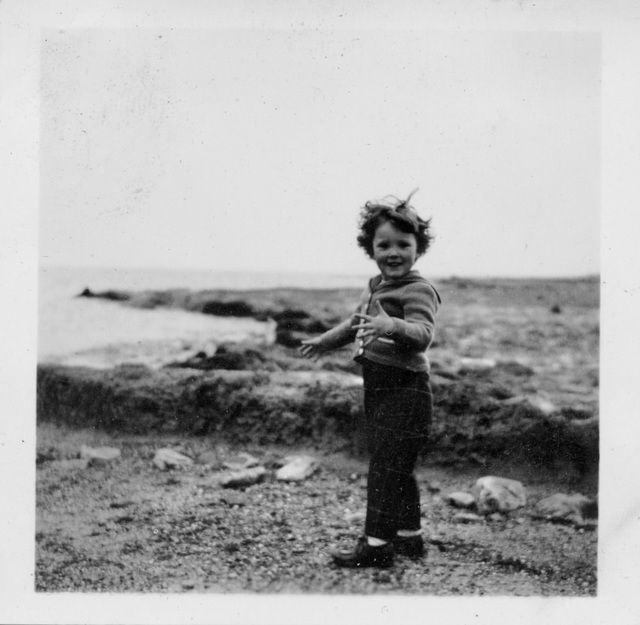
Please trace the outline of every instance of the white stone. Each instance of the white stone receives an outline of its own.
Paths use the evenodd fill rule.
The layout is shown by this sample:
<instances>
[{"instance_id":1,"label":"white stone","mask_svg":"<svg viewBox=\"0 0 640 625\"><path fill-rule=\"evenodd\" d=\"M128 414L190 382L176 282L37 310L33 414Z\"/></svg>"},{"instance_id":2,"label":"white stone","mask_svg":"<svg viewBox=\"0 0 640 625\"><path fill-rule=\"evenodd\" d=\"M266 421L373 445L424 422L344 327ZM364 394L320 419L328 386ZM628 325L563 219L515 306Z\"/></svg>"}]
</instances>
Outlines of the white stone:
<instances>
[{"instance_id":1,"label":"white stone","mask_svg":"<svg viewBox=\"0 0 640 625\"><path fill-rule=\"evenodd\" d=\"M457 514L453 518L454 522L459 523L479 523L483 522L483 518L476 514L467 512L462 512Z\"/></svg>"},{"instance_id":2,"label":"white stone","mask_svg":"<svg viewBox=\"0 0 640 625\"><path fill-rule=\"evenodd\" d=\"M263 466L259 466L228 473L220 477L219 484L225 488L240 488L250 486L257 483L263 479L267 471Z\"/></svg>"},{"instance_id":3,"label":"white stone","mask_svg":"<svg viewBox=\"0 0 640 625\"><path fill-rule=\"evenodd\" d=\"M219 453L215 450L210 450L206 451L199 455L197 459L199 464L210 466L218 466L220 463Z\"/></svg>"},{"instance_id":4,"label":"white stone","mask_svg":"<svg viewBox=\"0 0 640 625\"><path fill-rule=\"evenodd\" d=\"M314 457L305 455L293 456L287 458L287 463L276 472L276 479L283 481L301 481L307 478L315 472L318 467L318 462Z\"/></svg>"},{"instance_id":5,"label":"white stone","mask_svg":"<svg viewBox=\"0 0 640 625\"><path fill-rule=\"evenodd\" d=\"M223 466L233 471L236 471L252 467L259 465L259 460L250 454L244 452L240 452L227 459L223 462Z\"/></svg>"},{"instance_id":6,"label":"white stone","mask_svg":"<svg viewBox=\"0 0 640 625\"><path fill-rule=\"evenodd\" d=\"M548 400L538 396L532 396L527 399L528 403L532 406L538 409L546 415L550 415L558 411L557 407L553 403Z\"/></svg>"},{"instance_id":7,"label":"white stone","mask_svg":"<svg viewBox=\"0 0 640 625\"><path fill-rule=\"evenodd\" d=\"M494 476L486 476L477 480L472 490L478 510L482 514L490 514L496 512L506 513L526 505L526 494L522 483L518 481Z\"/></svg>"},{"instance_id":8,"label":"white stone","mask_svg":"<svg viewBox=\"0 0 640 625\"><path fill-rule=\"evenodd\" d=\"M349 523L359 524L364 522L366 518L366 510L359 510L354 512L348 511L345 514L345 520Z\"/></svg>"},{"instance_id":9,"label":"white stone","mask_svg":"<svg viewBox=\"0 0 640 625\"><path fill-rule=\"evenodd\" d=\"M445 501L456 507L461 508L470 508L474 507L476 502L474 497L471 493L465 492L455 492L443 496Z\"/></svg>"},{"instance_id":10,"label":"white stone","mask_svg":"<svg viewBox=\"0 0 640 625\"><path fill-rule=\"evenodd\" d=\"M530 396L517 396L502 401L502 405L506 406L521 405L528 405L537 409L544 413L546 415L550 415L558 411L558 409L553 403L546 399L537 395Z\"/></svg>"},{"instance_id":11,"label":"white stone","mask_svg":"<svg viewBox=\"0 0 640 625\"><path fill-rule=\"evenodd\" d=\"M192 459L176 451L169 448L163 448L156 451L153 462L157 467L163 470L174 468L191 466L194 463Z\"/></svg>"},{"instance_id":12,"label":"white stone","mask_svg":"<svg viewBox=\"0 0 640 625\"><path fill-rule=\"evenodd\" d=\"M593 501L584 495L578 494L571 495L560 493L556 493L538 502L535 507L534 513L536 517L557 521L565 521L581 525L585 523L584 520L585 508L589 506L593 506Z\"/></svg>"},{"instance_id":13,"label":"white stone","mask_svg":"<svg viewBox=\"0 0 640 625\"><path fill-rule=\"evenodd\" d=\"M111 447L102 447L94 448L83 445L80 451L80 458L88 460L88 465L101 465L106 464L118 458L121 454L119 449Z\"/></svg>"},{"instance_id":14,"label":"white stone","mask_svg":"<svg viewBox=\"0 0 640 625\"><path fill-rule=\"evenodd\" d=\"M226 503L229 507L238 506L245 506L249 503L247 497L244 493L236 491L231 491L227 490L220 498L219 501Z\"/></svg>"},{"instance_id":15,"label":"white stone","mask_svg":"<svg viewBox=\"0 0 640 625\"><path fill-rule=\"evenodd\" d=\"M460 363L460 367L462 371L485 371L490 370L496 367L497 363L495 359L481 358L461 358Z\"/></svg>"}]
</instances>

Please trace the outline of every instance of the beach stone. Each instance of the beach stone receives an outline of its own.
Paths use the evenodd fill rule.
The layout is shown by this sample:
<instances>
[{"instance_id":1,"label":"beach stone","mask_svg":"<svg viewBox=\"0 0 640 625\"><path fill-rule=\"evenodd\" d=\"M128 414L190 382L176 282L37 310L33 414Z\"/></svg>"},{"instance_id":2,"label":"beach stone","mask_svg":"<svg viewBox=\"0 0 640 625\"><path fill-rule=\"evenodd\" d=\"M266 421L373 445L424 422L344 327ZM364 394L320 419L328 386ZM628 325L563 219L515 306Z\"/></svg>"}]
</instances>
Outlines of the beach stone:
<instances>
[{"instance_id":1,"label":"beach stone","mask_svg":"<svg viewBox=\"0 0 640 625\"><path fill-rule=\"evenodd\" d=\"M528 397L528 403L532 406L536 408L546 415L550 415L558 411L557 407L550 401L538 396Z\"/></svg>"},{"instance_id":2,"label":"beach stone","mask_svg":"<svg viewBox=\"0 0 640 625\"><path fill-rule=\"evenodd\" d=\"M359 510L352 512L348 510L345 514L345 520L349 523L357 524L364 523L366 516L366 509L361 509L363 510Z\"/></svg>"},{"instance_id":3,"label":"beach stone","mask_svg":"<svg viewBox=\"0 0 640 625\"><path fill-rule=\"evenodd\" d=\"M459 508L470 508L475 507L476 502L475 498L472 493L464 492L455 492L445 495L444 495L443 499L452 505Z\"/></svg>"},{"instance_id":4,"label":"beach stone","mask_svg":"<svg viewBox=\"0 0 640 625\"><path fill-rule=\"evenodd\" d=\"M434 387L437 388L451 386L455 384L457 380L457 375L453 378L445 377L439 373L435 373L431 378L431 382Z\"/></svg>"},{"instance_id":5,"label":"beach stone","mask_svg":"<svg viewBox=\"0 0 640 625\"><path fill-rule=\"evenodd\" d=\"M192 459L178 452L169 448L163 448L156 451L153 462L156 466L162 470L191 466L194 463Z\"/></svg>"},{"instance_id":6,"label":"beach stone","mask_svg":"<svg viewBox=\"0 0 640 625\"><path fill-rule=\"evenodd\" d=\"M586 525L585 517L592 518L597 515L597 505L595 501L581 494L570 494L556 493L538 502L535 507L534 514L537 518L543 518L552 521L560 521L572 523L579 525Z\"/></svg>"},{"instance_id":7,"label":"beach stone","mask_svg":"<svg viewBox=\"0 0 640 625\"><path fill-rule=\"evenodd\" d=\"M492 370L497 366L497 362L495 359L481 358L461 358L460 363L460 372L479 372Z\"/></svg>"},{"instance_id":8,"label":"beach stone","mask_svg":"<svg viewBox=\"0 0 640 625\"><path fill-rule=\"evenodd\" d=\"M199 464L210 466L218 466L220 463L220 458L218 452L214 450L209 450L199 455L197 459Z\"/></svg>"},{"instance_id":9,"label":"beach stone","mask_svg":"<svg viewBox=\"0 0 640 625\"><path fill-rule=\"evenodd\" d=\"M233 471L237 471L252 467L259 465L259 460L250 454L244 452L240 452L223 461L223 466L228 469Z\"/></svg>"},{"instance_id":10,"label":"beach stone","mask_svg":"<svg viewBox=\"0 0 640 625\"><path fill-rule=\"evenodd\" d=\"M267 471L263 466L259 466L228 473L220 477L219 483L224 488L240 488L250 486L257 483L263 479Z\"/></svg>"},{"instance_id":11,"label":"beach stone","mask_svg":"<svg viewBox=\"0 0 640 625\"><path fill-rule=\"evenodd\" d=\"M538 410L547 416L557 412L558 408L550 401L538 396L516 396L502 401L502 406L530 406Z\"/></svg>"},{"instance_id":12,"label":"beach stone","mask_svg":"<svg viewBox=\"0 0 640 625\"><path fill-rule=\"evenodd\" d=\"M111 447L102 447L94 448L83 445L80 451L80 458L88 460L88 466L97 465L105 465L119 457L122 453L119 449Z\"/></svg>"},{"instance_id":13,"label":"beach stone","mask_svg":"<svg viewBox=\"0 0 640 625\"><path fill-rule=\"evenodd\" d=\"M314 457L305 455L299 456L291 456L286 458L286 464L276 472L276 479L282 481L303 481L314 473L318 467L318 462Z\"/></svg>"},{"instance_id":14,"label":"beach stone","mask_svg":"<svg viewBox=\"0 0 640 625\"><path fill-rule=\"evenodd\" d=\"M471 524L474 523L483 523L483 518L477 514L466 512L462 512L457 514L453 517L453 521L457 523Z\"/></svg>"},{"instance_id":15,"label":"beach stone","mask_svg":"<svg viewBox=\"0 0 640 625\"><path fill-rule=\"evenodd\" d=\"M490 514L495 512L499 512L503 513L512 511L526 505L526 494L522 483L518 481L494 476L487 476L479 478L472 489L478 510L482 514Z\"/></svg>"},{"instance_id":16,"label":"beach stone","mask_svg":"<svg viewBox=\"0 0 640 625\"><path fill-rule=\"evenodd\" d=\"M219 501L226 503L229 507L236 506L243 506L247 505L248 501L247 497L243 493L231 490L230 490L221 495Z\"/></svg>"}]
</instances>

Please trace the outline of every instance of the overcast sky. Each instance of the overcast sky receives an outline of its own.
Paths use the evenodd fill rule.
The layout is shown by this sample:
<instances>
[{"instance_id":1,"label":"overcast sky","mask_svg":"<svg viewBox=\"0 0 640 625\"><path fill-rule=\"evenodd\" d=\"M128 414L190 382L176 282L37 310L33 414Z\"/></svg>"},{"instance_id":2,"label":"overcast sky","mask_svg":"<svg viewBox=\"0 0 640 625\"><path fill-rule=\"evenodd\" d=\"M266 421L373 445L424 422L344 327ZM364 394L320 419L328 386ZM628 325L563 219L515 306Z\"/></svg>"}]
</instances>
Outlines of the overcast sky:
<instances>
[{"instance_id":1,"label":"overcast sky","mask_svg":"<svg viewBox=\"0 0 640 625\"><path fill-rule=\"evenodd\" d=\"M437 31L400 29L302 30L293 29L146 28L44 29L41 34L40 259L45 264L187 268L365 273L375 269L355 243L358 210L365 201L390 194L405 196L419 186L413 203L424 217L431 217L436 243L417 267L429 275L560 276L599 272L601 38L596 32Z\"/></svg>"}]
</instances>

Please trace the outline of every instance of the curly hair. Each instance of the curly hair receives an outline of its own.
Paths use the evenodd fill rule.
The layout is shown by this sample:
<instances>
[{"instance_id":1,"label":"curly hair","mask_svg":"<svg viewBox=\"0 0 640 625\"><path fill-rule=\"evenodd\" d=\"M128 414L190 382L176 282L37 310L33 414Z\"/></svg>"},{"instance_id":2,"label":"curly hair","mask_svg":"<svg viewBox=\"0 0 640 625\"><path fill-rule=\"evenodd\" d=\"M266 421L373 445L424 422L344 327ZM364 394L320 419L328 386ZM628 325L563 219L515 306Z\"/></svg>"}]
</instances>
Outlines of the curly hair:
<instances>
[{"instance_id":1,"label":"curly hair","mask_svg":"<svg viewBox=\"0 0 640 625\"><path fill-rule=\"evenodd\" d=\"M373 258L373 240L377 229L383 222L389 222L402 231L414 234L417 242L417 253L418 257L425 254L434 238L430 231L430 225L431 219L425 220L419 217L414 207L410 206L409 201L418 189L416 189L404 200L400 200L394 196L387 196L379 201L368 201L360 211L359 226L360 231L357 237L357 243L366 252L369 257Z\"/></svg>"}]
</instances>

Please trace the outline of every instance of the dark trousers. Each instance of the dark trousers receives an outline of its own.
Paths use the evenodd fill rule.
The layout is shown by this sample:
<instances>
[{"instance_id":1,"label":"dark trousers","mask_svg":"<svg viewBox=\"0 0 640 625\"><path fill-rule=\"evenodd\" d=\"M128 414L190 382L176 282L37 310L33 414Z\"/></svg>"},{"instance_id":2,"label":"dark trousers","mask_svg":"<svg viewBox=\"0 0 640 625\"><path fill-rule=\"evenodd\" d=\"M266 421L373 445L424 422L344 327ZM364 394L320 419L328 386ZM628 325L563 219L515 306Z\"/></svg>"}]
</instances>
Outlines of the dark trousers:
<instances>
[{"instance_id":1,"label":"dark trousers","mask_svg":"<svg viewBox=\"0 0 640 625\"><path fill-rule=\"evenodd\" d=\"M367 491L367 511L365 525L365 535L390 541L395 536L398 529L420 530L420 495L414 471L418 456L427 441L432 417L432 397L428 373L407 371L399 368L367 362L363 364L365 418L370 458Z\"/></svg>"}]
</instances>

